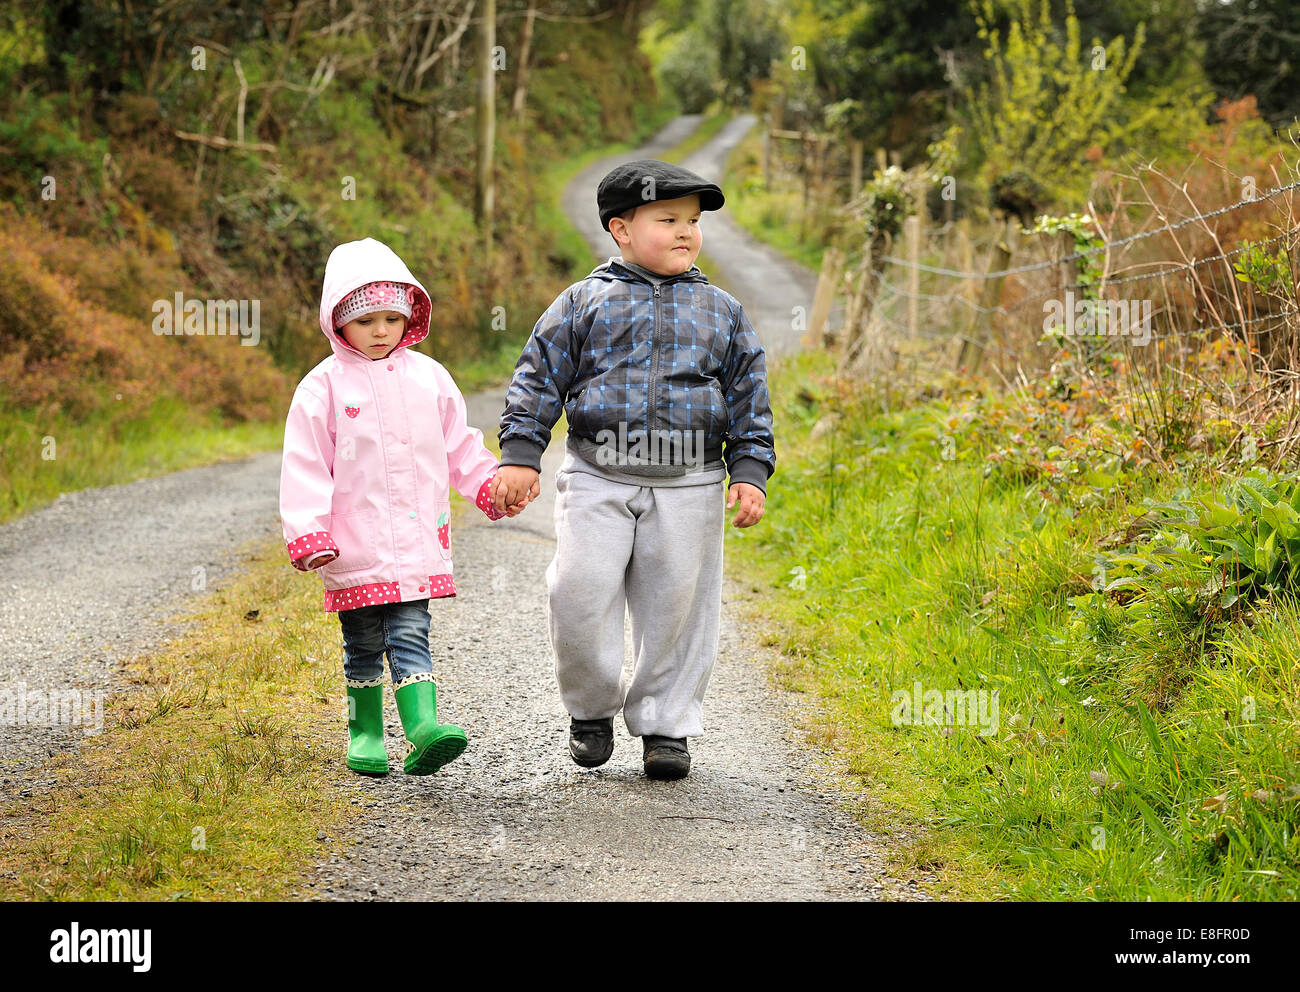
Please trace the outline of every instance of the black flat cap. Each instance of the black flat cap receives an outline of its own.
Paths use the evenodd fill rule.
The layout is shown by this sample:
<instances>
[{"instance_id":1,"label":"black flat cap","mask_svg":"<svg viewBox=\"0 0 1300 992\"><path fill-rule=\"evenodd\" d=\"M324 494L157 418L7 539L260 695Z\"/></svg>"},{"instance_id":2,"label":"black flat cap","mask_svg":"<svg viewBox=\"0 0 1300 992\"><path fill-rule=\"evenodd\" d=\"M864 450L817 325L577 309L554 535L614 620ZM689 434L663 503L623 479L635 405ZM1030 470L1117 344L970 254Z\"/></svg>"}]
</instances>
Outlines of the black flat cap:
<instances>
[{"instance_id":1,"label":"black flat cap","mask_svg":"<svg viewBox=\"0 0 1300 992\"><path fill-rule=\"evenodd\" d=\"M693 194L699 194L701 210L716 210L724 206L725 198L718 186L679 166L653 159L643 159L621 164L609 172L601 181L597 190L597 202L602 225L608 232L611 219L629 209L655 201L673 199Z\"/></svg>"}]
</instances>

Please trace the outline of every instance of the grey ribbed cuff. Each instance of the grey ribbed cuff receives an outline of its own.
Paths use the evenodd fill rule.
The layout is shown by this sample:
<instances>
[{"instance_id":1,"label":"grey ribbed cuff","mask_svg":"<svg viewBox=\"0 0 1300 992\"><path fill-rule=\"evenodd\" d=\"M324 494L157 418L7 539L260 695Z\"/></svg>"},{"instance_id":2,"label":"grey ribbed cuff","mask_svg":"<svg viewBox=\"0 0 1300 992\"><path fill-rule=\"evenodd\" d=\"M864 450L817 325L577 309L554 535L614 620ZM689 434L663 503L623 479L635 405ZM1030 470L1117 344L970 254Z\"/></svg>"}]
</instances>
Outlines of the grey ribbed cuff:
<instances>
[{"instance_id":1,"label":"grey ribbed cuff","mask_svg":"<svg viewBox=\"0 0 1300 992\"><path fill-rule=\"evenodd\" d=\"M499 460L499 465L517 465L531 468L540 473L543 448L530 440L516 437L505 440L501 445L501 456Z\"/></svg>"},{"instance_id":2,"label":"grey ribbed cuff","mask_svg":"<svg viewBox=\"0 0 1300 992\"><path fill-rule=\"evenodd\" d=\"M766 483L768 476L767 465L760 460L750 457L737 458L731 466L729 484L742 483L753 485L766 495Z\"/></svg>"}]
</instances>

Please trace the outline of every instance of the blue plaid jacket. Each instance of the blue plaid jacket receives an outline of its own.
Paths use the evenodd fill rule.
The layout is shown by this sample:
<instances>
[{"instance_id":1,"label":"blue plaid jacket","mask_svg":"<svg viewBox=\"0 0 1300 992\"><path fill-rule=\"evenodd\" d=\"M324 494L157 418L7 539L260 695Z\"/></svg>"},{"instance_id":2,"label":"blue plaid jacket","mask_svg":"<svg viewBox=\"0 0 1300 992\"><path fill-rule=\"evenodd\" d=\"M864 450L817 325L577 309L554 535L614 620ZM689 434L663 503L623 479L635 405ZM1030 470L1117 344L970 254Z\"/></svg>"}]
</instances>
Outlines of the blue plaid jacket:
<instances>
[{"instance_id":1,"label":"blue plaid jacket","mask_svg":"<svg viewBox=\"0 0 1300 992\"><path fill-rule=\"evenodd\" d=\"M763 347L737 299L709 283L697 268L655 284L614 257L562 292L539 319L521 355L508 391L500 428L501 462L540 469L540 459L563 408L571 434L594 441L603 429L617 433L621 422L627 431L702 431L706 460L724 458L732 482L747 482L763 490L775 467L774 439Z\"/></svg>"}]
</instances>

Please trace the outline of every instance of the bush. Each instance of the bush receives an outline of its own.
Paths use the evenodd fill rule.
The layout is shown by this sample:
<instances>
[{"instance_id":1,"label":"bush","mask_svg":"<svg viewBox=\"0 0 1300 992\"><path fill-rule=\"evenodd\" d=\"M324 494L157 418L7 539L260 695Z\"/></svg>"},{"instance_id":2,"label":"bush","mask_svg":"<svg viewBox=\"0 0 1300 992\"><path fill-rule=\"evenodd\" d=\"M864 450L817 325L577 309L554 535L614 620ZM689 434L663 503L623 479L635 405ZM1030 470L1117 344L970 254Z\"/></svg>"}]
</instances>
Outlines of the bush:
<instances>
[{"instance_id":1,"label":"bush","mask_svg":"<svg viewBox=\"0 0 1300 992\"><path fill-rule=\"evenodd\" d=\"M719 69L717 52L698 28L694 26L680 34L675 45L671 48L660 66L659 72L665 88L669 91L685 113L703 113L715 97Z\"/></svg>"}]
</instances>

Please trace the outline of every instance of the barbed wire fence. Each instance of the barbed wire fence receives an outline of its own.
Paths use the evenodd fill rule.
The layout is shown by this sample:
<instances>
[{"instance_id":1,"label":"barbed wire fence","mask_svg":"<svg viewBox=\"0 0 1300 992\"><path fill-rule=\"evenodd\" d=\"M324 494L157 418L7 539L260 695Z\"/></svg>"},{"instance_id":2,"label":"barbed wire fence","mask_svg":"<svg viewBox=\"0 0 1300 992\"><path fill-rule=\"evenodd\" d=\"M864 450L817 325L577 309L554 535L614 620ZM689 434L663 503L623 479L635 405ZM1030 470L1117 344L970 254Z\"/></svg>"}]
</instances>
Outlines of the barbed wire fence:
<instances>
[{"instance_id":1,"label":"barbed wire fence","mask_svg":"<svg viewBox=\"0 0 1300 992\"><path fill-rule=\"evenodd\" d=\"M1135 364L1160 366L1213 338L1225 337L1240 350L1247 374L1267 373L1273 381L1296 379L1300 325L1296 309L1296 268L1300 230L1294 194L1299 180L1226 205L1110 240L1076 251L1072 234L1026 234L1017 219L985 230L979 243L967 219L932 226L923 210L903 221L897 242L888 236L874 245L866 239L850 254L828 247L820 276L812 337L841 350L843 368L860 374L897 376L949 369L970 374L986 365L1007 384L1030 385L1031 377L1069 351L1131 349ZM1261 205L1272 209L1269 225L1275 234L1224 250L1223 240L1234 240L1218 219L1247 210L1258 228ZM1262 258L1286 271L1273 294L1244 283L1236 264ZM1146 222L1163 221L1164 211L1153 203Z\"/></svg>"}]
</instances>

